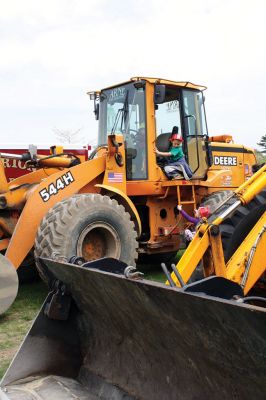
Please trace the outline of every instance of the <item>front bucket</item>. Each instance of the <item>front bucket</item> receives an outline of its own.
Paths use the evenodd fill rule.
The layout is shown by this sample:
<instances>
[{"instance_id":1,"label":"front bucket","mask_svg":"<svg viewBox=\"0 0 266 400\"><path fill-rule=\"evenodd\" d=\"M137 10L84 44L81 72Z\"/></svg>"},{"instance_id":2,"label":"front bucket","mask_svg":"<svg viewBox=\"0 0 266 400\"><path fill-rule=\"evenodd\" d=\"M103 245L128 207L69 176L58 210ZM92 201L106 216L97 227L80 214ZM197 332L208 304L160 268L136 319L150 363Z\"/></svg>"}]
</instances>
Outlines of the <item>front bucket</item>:
<instances>
[{"instance_id":1,"label":"front bucket","mask_svg":"<svg viewBox=\"0 0 266 400\"><path fill-rule=\"evenodd\" d=\"M266 396L266 312L264 308L242 304L197 293L191 293L162 284L143 280L133 280L110 273L47 260L41 260L59 281L63 282L73 299L68 321L51 320L41 312L21 348L2 381L2 385L9 399L46 399L54 398L71 399L71 393L83 399L127 400L131 399L156 400L204 400L208 399L217 400L264 400ZM64 392L66 397L57 396L55 387L62 387L62 383L68 387ZM33 388L38 388L38 397L33 397ZM27 388L31 390L31 397L25 397Z\"/></svg>"},{"instance_id":2,"label":"front bucket","mask_svg":"<svg viewBox=\"0 0 266 400\"><path fill-rule=\"evenodd\" d=\"M18 289L18 276L15 268L9 260L0 253L0 315L7 311L14 301L17 295Z\"/></svg>"}]
</instances>

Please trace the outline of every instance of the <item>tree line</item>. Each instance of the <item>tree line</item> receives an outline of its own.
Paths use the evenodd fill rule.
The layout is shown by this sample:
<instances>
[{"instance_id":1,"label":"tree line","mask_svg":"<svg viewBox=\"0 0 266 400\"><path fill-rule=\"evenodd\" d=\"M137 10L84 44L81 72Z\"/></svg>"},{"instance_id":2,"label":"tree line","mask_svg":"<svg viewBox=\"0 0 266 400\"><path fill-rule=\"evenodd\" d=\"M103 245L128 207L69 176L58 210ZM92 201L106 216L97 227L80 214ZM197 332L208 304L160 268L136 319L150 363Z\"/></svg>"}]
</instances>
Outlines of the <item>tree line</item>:
<instances>
[{"instance_id":1,"label":"tree line","mask_svg":"<svg viewBox=\"0 0 266 400\"><path fill-rule=\"evenodd\" d=\"M266 162L266 135L263 135L261 138L259 143L256 144L262 149L256 150L256 156L259 163L261 163Z\"/></svg>"}]
</instances>

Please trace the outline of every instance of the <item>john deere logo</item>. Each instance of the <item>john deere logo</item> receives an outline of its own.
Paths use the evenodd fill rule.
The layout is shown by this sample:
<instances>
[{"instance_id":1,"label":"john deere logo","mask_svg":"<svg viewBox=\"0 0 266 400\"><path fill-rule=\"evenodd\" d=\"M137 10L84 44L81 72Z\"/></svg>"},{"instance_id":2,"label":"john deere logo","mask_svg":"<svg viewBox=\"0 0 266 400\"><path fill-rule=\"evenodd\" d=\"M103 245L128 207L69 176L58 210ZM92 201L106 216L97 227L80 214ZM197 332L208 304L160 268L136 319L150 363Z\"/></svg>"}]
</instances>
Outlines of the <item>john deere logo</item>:
<instances>
[{"instance_id":1,"label":"john deere logo","mask_svg":"<svg viewBox=\"0 0 266 400\"><path fill-rule=\"evenodd\" d=\"M229 166L237 166L237 157L227 156L214 156L214 165Z\"/></svg>"}]
</instances>

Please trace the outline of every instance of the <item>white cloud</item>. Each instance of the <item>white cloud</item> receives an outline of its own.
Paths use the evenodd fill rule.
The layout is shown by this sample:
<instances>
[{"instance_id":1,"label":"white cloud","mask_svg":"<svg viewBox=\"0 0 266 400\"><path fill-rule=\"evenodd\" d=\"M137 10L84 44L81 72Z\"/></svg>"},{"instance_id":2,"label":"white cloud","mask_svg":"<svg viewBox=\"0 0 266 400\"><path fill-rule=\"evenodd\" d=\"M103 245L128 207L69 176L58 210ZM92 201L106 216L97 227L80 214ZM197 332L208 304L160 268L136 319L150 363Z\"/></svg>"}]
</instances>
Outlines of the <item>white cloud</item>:
<instances>
[{"instance_id":1,"label":"white cloud","mask_svg":"<svg viewBox=\"0 0 266 400\"><path fill-rule=\"evenodd\" d=\"M253 146L265 132L264 123L264 103L266 56L265 46L266 26L264 22L266 3L261 0L248 1L232 0L188 0L184 2L180 0L130 0L126 1L118 0L109 1L105 0L29 0L8 2L0 0L0 47L1 51L0 68L1 91L0 96L0 133L2 141L18 141L18 135L26 142L35 140L36 136L41 136L48 141L53 140L52 127L77 129L83 126L90 138L95 137L96 128L92 113L87 112L88 102L86 91L103 87L126 80L132 76L138 75L163 77L175 80L187 80L209 86L206 96L209 127L212 132L233 132L239 141Z\"/></svg>"}]
</instances>

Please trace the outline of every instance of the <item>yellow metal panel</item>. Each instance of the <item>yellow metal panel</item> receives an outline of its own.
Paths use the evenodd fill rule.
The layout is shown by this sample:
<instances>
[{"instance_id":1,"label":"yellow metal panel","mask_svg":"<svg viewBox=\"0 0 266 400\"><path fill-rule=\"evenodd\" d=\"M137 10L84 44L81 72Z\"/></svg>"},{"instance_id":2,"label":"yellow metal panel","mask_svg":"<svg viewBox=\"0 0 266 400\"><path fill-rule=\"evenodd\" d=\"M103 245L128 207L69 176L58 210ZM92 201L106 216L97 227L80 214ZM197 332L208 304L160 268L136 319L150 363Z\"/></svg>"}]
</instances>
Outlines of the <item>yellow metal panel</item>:
<instances>
[{"instance_id":1,"label":"yellow metal panel","mask_svg":"<svg viewBox=\"0 0 266 400\"><path fill-rule=\"evenodd\" d=\"M140 234L142 229L141 226L141 222L139 217L138 212L134 204L128 196L122 191L115 187L113 187L109 185L100 184L96 184L95 186L103 189L107 192L117 194L121 199L125 200L121 202L124 206L127 212L129 212L132 217L132 218L135 223L138 234L138 237Z\"/></svg>"},{"instance_id":2,"label":"yellow metal panel","mask_svg":"<svg viewBox=\"0 0 266 400\"><path fill-rule=\"evenodd\" d=\"M179 262L176 266L180 274L184 281L184 282L188 282L192 274L201 260L209 245L209 241L208 230L201 237L201 232L198 230L193 240L188 247ZM174 273L172 273L171 276L174 282L179 286L180 285Z\"/></svg>"},{"instance_id":3,"label":"yellow metal panel","mask_svg":"<svg viewBox=\"0 0 266 400\"><path fill-rule=\"evenodd\" d=\"M245 182L236 190L234 191L237 193L241 193L247 188L248 188L255 183L256 186L258 179L260 182L260 184L262 189L265 188L266 184L265 174L266 170L266 164L261 168L254 174L252 176L249 180ZM261 181L262 178L262 183Z\"/></svg>"},{"instance_id":4,"label":"yellow metal panel","mask_svg":"<svg viewBox=\"0 0 266 400\"><path fill-rule=\"evenodd\" d=\"M149 82L153 84L160 84L171 85L188 88L203 91L207 89L207 87L205 86L200 85L191 83L192 82L184 81L174 81L162 78L141 77L140 77L134 77L130 79L133 81L144 80Z\"/></svg>"},{"instance_id":5,"label":"yellow metal panel","mask_svg":"<svg viewBox=\"0 0 266 400\"><path fill-rule=\"evenodd\" d=\"M224 183L227 179L230 179L230 184L233 183L233 178L231 179L232 175L232 171L230 170L219 169L215 170L210 168L207 172L207 178L206 180L202 180L197 182L197 185L215 189L212 191L223 190L233 190L237 185L230 187L232 186L225 186Z\"/></svg>"},{"instance_id":6,"label":"yellow metal panel","mask_svg":"<svg viewBox=\"0 0 266 400\"><path fill-rule=\"evenodd\" d=\"M122 135L108 135L108 150L106 158L106 167L103 182L104 185L108 185L117 188L125 193L126 193L126 164L124 144L123 137ZM117 162L119 156L122 161L122 165L119 165L118 160ZM120 147L116 148L114 144L115 143Z\"/></svg>"},{"instance_id":7,"label":"yellow metal panel","mask_svg":"<svg viewBox=\"0 0 266 400\"><path fill-rule=\"evenodd\" d=\"M28 184L38 183L42 180L47 178L48 176L63 170L60 168L61 169L55 168L48 168L46 169L40 169L27 174L21 176L13 180L8 183L8 188L11 189L21 185Z\"/></svg>"},{"instance_id":8,"label":"yellow metal panel","mask_svg":"<svg viewBox=\"0 0 266 400\"><path fill-rule=\"evenodd\" d=\"M247 181L236 190L236 192L241 199L241 201L245 204L247 204L258 194L266 187L266 165L257 172Z\"/></svg>"},{"instance_id":9,"label":"yellow metal panel","mask_svg":"<svg viewBox=\"0 0 266 400\"><path fill-rule=\"evenodd\" d=\"M5 208L14 209L21 209L25 203L28 196L30 190L34 189L35 185L30 185L24 184L26 185L21 186L16 189L11 191L7 191L7 192L2 194L2 196L5 200L6 204Z\"/></svg>"},{"instance_id":10,"label":"yellow metal panel","mask_svg":"<svg viewBox=\"0 0 266 400\"><path fill-rule=\"evenodd\" d=\"M51 207L52 207L58 202L79 192L80 189L105 171L106 159L102 157L85 162L69 169L66 169L55 174L44 180L36 187L35 191L31 194L26 203L15 229L15 233L11 239L5 256L11 261L17 269L21 263L33 246L38 227L42 219ZM55 192L55 188L60 186L60 181L62 187Z\"/></svg>"},{"instance_id":11,"label":"yellow metal panel","mask_svg":"<svg viewBox=\"0 0 266 400\"><path fill-rule=\"evenodd\" d=\"M147 199L146 204L148 208L149 215L150 237L147 243L149 248L153 248L162 249L168 247L168 251L177 251L179 247L179 237L174 233L167 236L162 233L165 228L170 231L175 227L177 227L178 222L178 230L184 225L178 221L180 221L180 217L176 216L174 210L177 204L176 197L172 195L166 197L162 199L157 196L151 196ZM162 210L164 214L161 214Z\"/></svg>"},{"instance_id":12,"label":"yellow metal panel","mask_svg":"<svg viewBox=\"0 0 266 400\"><path fill-rule=\"evenodd\" d=\"M220 234L216 236L210 235L210 244L212 252L212 257L216 276L221 276L226 278L226 268L224 260L224 255L221 238Z\"/></svg>"},{"instance_id":13,"label":"yellow metal panel","mask_svg":"<svg viewBox=\"0 0 266 400\"><path fill-rule=\"evenodd\" d=\"M244 294L246 295L266 270L266 261L265 257L266 241L266 234L264 234L260 242L259 243L253 259L251 268L250 269L247 281L244 288Z\"/></svg>"},{"instance_id":14,"label":"yellow metal panel","mask_svg":"<svg viewBox=\"0 0 266 400\"><path fill-rule=\"evenodd\" d=\"M251 249L254 244L259 233L266 224L266 214L265 212L241 244L228 262L227 265L227 278L236 282L240 284L246 267L246 263ZM247 294L249 290L253 287L256 282L265 271L266 267L265 248L266 250L266 233L264 233L259 243L254 256L246 284L244 288L244 294Z\"/></svg>"},{"instance_id":15,"label":"yellow metal panel","mask_svg":"<svg viewBox=\"0 0 266 400\"><path fill-rule=\"evenodd\" d=\"M174 81L161 78L143 77L133 77L128 81L122 82L105 88L101 90L103 90L110 89L119 86L127 84L133 81L137 81L142 80L148 82L152 84L161 84L170 85L188 88L203 91L207 89L207 87L206 86L194 84L190 82L186 81Z\"/></svg>"},{"instance_id":16,"label":"yellow metal panel","mask_svg":"<svg viewBox=\"0 0 266 400\"><path fill-rule=\"evenodd\" d=\"M142 181L127 181L127 187L126 191L128 196L133 196L156 195L160 196L164 195L166 190L162 186L160 182Z\"/></svg>"}]
</instances>

